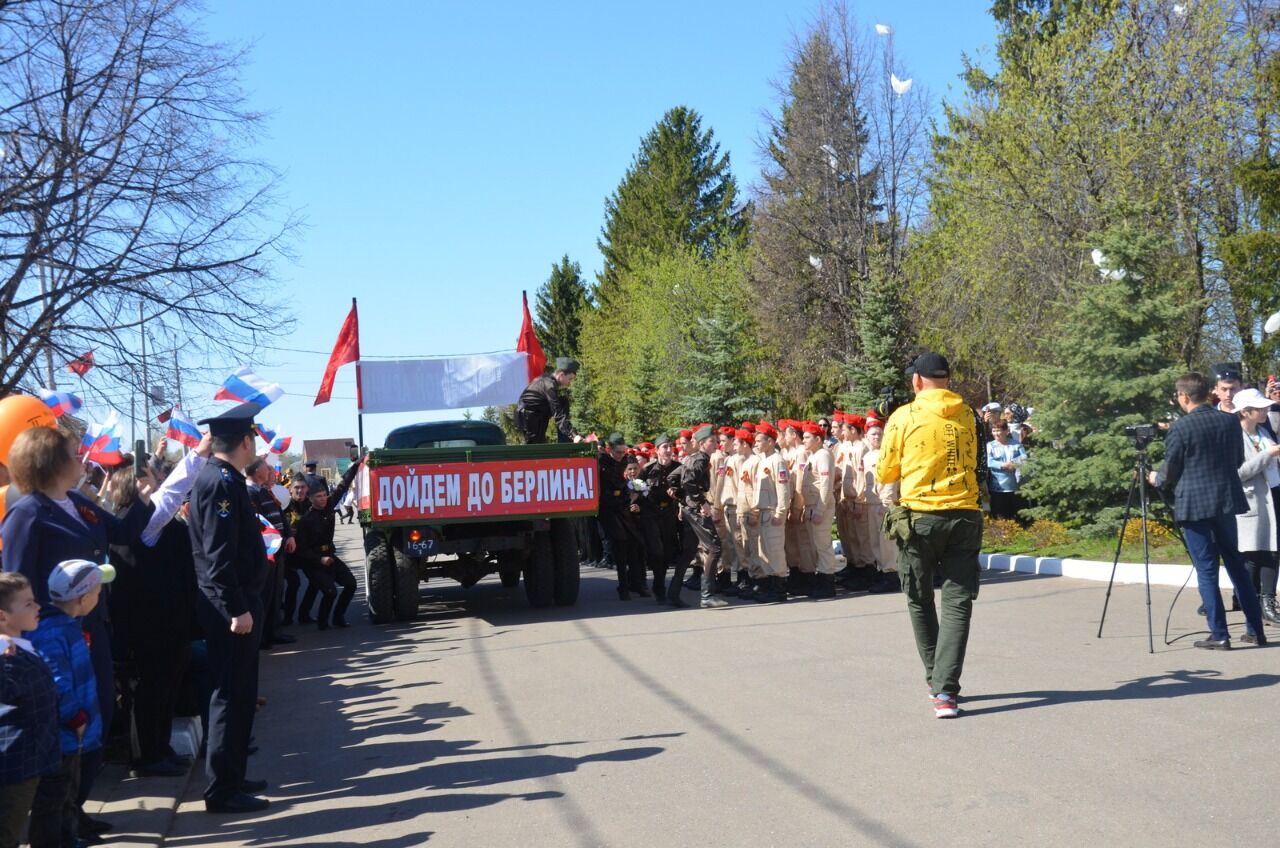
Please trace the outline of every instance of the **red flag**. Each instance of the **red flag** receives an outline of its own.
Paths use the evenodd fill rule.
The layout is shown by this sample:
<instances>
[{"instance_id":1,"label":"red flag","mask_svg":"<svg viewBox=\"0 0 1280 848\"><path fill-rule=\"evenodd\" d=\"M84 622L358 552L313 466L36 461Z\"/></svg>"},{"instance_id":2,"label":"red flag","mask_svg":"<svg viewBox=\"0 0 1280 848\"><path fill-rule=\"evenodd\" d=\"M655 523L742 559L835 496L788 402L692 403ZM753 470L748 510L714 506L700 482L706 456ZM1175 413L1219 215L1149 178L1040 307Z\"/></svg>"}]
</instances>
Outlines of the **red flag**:
<instances>
[{"instance_id":1,"label":"red flag","mask_svg":"<svg viewBox=\"0 0 1280 848\"><path fill-rule=\"evenodd\" d=\"M523 321L516 349L519 352L525 352L528 356L528 375L530 382L543 374L546 364L546 356L535 333L532 320L527 301L527 294L522 291L523 311Z\"/></svg>"},{"instance_id":2,"label":"red flag","mask_svg":"<svg viewBox=\"0 0 1280 848\"><path fill-rule=\"evenodd\" d=\"M329 360L313 406L329 402L337 371L342 365L356 361L360 358L357 308L353 299L352 307L341 329Z\"/></svg>"},{"instance_id":3,"label":"red flag","mask_svg":"<svg viewBox=\"0 0 1280 848\"><path fill-rule=\"evenodd\" d=\"M94 365L94 355L91 350L73 360L66 366L69 371L83 377Z\"/></svg>"},{"instance_id":4,"label":"red flag","mask_svg":"<svg viewBox=\"0 0 1280 848\"><path fill-rule=\"evenodd\" d=\"M156 418L158 423L167 423L170 419L174 410L172 406L159 414Z\"/></svg>"}]
</instances>

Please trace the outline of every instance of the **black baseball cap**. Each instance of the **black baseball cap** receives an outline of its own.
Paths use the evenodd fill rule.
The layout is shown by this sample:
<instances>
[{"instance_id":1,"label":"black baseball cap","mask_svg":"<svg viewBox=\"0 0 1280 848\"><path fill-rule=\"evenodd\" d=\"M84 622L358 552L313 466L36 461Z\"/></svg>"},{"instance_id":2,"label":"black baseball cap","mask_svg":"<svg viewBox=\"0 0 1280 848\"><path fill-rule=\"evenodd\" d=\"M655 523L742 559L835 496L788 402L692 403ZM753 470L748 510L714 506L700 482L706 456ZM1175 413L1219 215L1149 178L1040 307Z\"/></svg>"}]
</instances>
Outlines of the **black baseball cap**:
<instances>
[{"instance_id":1,"label":"black baseball cap","mask_svg":"<svg viewBox=\"0 0 1280 848\"><path fill-rule=\"evenodd\" d=\"M625 447L627 443L625 438L621 433L615 432L610 435L607 440L608 447Z\"/></svg>"},{"instance_id":2,"label":"black baseball cap","mask_svg":"<svg viewBox=\"0 0 1280 848\"><path fill-rule=\"evenodd\" d=\"M904 373L908 377L918 374L925 378L950 378L950 368L948 360L941 354L934 352L925 352L915 358L911 365L906 368Z\"/></svg>"},{"instance_id":3,"label":"black baseball cap","mask_svg":"<svg viewBox=\"0 0 1280 848\"><path fill-rule=\"evenodd\" d=\"M1214 375L1216 380L1234 380L1238 381L1242 380L1242 367L1240 363L1218 363L1213 366Z\"/></svg>"}]
</instances>

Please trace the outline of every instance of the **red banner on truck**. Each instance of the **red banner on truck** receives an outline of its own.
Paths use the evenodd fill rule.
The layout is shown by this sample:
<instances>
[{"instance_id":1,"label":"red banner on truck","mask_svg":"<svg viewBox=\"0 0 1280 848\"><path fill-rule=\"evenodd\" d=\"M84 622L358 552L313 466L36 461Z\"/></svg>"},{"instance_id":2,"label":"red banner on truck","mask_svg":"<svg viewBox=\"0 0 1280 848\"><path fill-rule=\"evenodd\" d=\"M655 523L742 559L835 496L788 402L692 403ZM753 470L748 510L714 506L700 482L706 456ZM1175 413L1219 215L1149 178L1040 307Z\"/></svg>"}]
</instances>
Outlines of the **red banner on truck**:
<instances>
[{"instance_id":1,"label":"red banner on truck","mask_svg":"<svg viewBox=\"0 0 1280 848\"><path fill-rule=\"evenodd\" d=\"M369 509L372 521L435 521L452 519L595 513L598 505L598 461L589 457L555 459L390 465L367 469L368 482L363 488L363 507Z\"/></svg>"}]
</instances>

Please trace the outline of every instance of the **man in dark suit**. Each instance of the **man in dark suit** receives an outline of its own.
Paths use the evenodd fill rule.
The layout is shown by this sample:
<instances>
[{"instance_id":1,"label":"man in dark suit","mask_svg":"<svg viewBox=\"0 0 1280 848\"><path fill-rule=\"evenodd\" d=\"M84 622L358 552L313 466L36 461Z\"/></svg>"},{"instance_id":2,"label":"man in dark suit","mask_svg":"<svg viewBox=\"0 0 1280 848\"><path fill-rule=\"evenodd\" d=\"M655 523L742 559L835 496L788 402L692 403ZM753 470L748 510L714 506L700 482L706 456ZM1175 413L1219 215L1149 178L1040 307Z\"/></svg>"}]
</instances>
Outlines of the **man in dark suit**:
<instances>
[{"instance_id":1,"label":"man in dark suit","mask_svg":"<svg viewBox=\"0 0 1280 848\"><path fill-rule=\"evenodd\" d=\"M551 375L542 375L536 378L527 386L518 399L515 420L516 427L523 435L527 444L541 444L546 442L546 432L549 421L554 418L556 422L557 440L562 443L581 441L581 436L574 430L570 422L569 401L559 393L561 388L569 388L576 378L579 367L578 361L568 357L561 357L556 360L555 372Z\"/></svg>"},{"instance_id":2,"label":"man in dark suit","mask_svg":"<svg viewBox=\"0 0 1280 848\"><path fill-rule=\"evenodd\" d=\"M262 407L248 402L200 424L208 424L213 444L213 457L196 477L190 496L189 528L198 584L197 617L205 634L213 689L209 705L207 772L211 780L204 794L208 812L252 812L267 808L270 802L253 794L265 790L265 781L246 780L247 757L257 697L259 647L264 621L262 594L268 574L265 545L242 470L255 460L253 418Z\"/></svg>"},{"instance_id":3,"label":"man in dark suit","mask_svg":"<svg viewBox=\"0 0 1280 848\"><path fill-rule=\"evenodd\" d=\"M1244 459L1240 425L1236 417L1219 411L1209 406L1210 384L1204 375L1190 372L1176 381L1176 401L1186 414L1171 427L1166 442L1165 460L1160 469L1150 473L1150 484L1173 491L1175 519L1181 528L1194 564L1210 630L1210 638L1193 643L1199 648L1226 650L1231 647L1219 585L1219 557L1227 570L1246 617L1247 631L1241 641L1261 646L1266 644L1260 604L1238 548L1236 515L1249 509L1237 471Z\"/></svg>"}]
</instances>

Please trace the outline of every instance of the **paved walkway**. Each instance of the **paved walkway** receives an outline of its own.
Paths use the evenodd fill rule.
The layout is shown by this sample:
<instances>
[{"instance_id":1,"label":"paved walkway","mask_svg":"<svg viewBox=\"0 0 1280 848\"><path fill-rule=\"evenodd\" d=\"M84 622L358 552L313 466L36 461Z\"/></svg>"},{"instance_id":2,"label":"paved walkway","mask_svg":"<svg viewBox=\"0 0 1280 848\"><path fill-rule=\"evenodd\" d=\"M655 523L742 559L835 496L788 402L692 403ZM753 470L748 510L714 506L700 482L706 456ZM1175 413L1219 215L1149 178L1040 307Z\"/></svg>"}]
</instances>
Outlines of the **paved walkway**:
<instances>
[{"instance_id":1,"label":"paved walkway","mask_svg":"<svg viewBox=\"0 0 1280 848\"><path fill-rule=\"evenodd\" d=\"M588 569L577 609L530 611L521 593L488 581L468 592L447 584L424 586L423 618L413 624L303 633L296 650L267 655L252 776L270 779L273 808L260 817L215 817L202 812L196 776L165 843L169 846L636 846L1015 846L1221 845L1275 833L1280 650L1197 651L1185 640L1148 655L1142 587L1116 587L1104 640L1094 638L1104 587L1096 583L1013 574L984 578L965 677L965 716L952 722L933 719L900 596L860 596L703 612L659 610L645 601L618 602L606 572ZM1174 636L1199 626L1194 598L1185 592L1173 615ZM1174 591L1157 588L1154 596L1159 628ZM343 527L349 563L359 564L354 532Z\"/></svg>"}]
</instances>

